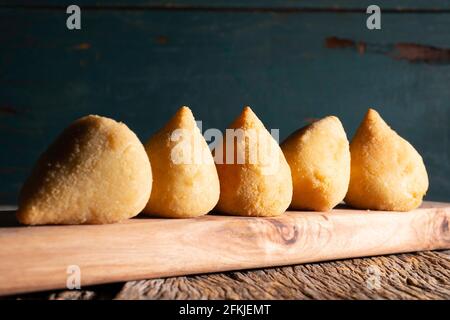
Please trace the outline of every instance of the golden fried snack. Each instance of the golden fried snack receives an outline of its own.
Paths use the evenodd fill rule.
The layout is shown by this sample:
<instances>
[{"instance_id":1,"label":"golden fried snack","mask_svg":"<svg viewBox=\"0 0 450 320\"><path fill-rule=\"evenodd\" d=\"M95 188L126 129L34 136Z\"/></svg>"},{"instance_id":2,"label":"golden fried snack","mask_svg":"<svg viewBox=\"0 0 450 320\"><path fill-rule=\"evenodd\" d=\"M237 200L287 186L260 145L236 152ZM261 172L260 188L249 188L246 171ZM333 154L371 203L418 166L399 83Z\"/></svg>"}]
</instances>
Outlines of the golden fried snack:
<instances>
[{"instance_id":1,"label":"golden fried snack","mask_svg":"<svg viewBox=\"0 0 450 320\"><path fill-rule=\"evenodd\" d=\"M346 203L355 208L395 211L408 211L416 208L420 205L428 187L428 176L422 158L412 145L401 137L387 125L375 110L369 109L350 145L351 159L351 175L349 189L345 199Z\"/></svg>"},{"instance_id":2,"label":"golden fried snack","mask_svg":"<svg viewBox=\"0 0 450 320\"><path fill-rule=\"evenodd\" d=\"M291 207L297 209L306 209L318 211L329 211L343 200L347 192L350 178L350 157L349 144L343 126L337 117L328 116L305 127L291 134L281 145L282 150L291 169L293 184L293 195Z\"/></svg>"},{"instance_id":3,"label":"golden fried snack","mask_svg":"<svg viewBox=\"0 0 450 320\"><path fill-rule=\"evenodd\" d=\"M42 154L24 185L20 193L17 217L21 223L30 225L47 224L99 224L112 223L133 217L143 209L150 196L152 180L151 168L143 146L137 137L126 125L104 117L90 115L77 120L64 130L52 145Z\"/></svg>"},{"instance_id":4,"label":"golden fried snack","mask_svg":"<svg viewBox=\"0 0 450 320\"><path fill-rule=\"evenodd\" d=\"M195 121L191 110L187 107L182 107L163 128L150 138L145 147L152 166L154 180L152 192L150 199L144 210L144 213L155 216L171 218L188 218L204 215L213 209L219 198L220 189L218 177L211 152Z\"/></svg>"},{"instance_id":5,"label":"golden fried snack","mask_svg":"<svg viewBox=\"0 0 450 320\"><path fill-rule=\"evenodd\" d=\"M289 166L277 142L269 133L261 122L249 107L245 107L242 113L231 125L227 131L228 139L224 138L223 144L216 149L216 164L219 176L221 193L217 208L221 212L232 215L251 216L276 216L285 212L292 200L292 180ZM222 152L221 156L217 156L217 152ZM233 134L231 140L229 134Z\"/></svg>"}]
</instances>

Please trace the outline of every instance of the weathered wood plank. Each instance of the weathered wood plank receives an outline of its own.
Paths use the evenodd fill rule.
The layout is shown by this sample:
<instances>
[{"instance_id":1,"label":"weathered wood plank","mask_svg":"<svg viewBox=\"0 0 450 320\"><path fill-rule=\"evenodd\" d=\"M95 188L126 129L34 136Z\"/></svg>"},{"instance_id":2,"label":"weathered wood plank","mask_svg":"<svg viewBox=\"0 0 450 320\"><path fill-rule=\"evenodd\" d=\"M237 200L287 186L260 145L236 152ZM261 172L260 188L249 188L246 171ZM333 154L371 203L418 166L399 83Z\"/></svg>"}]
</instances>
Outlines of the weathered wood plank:
<instances>
[{"instance_id":1,"label":"weathered wood plank","mask_svg":"<svg viewBox=\"0 0 450 320\"><path fill-rule=\"evenodd\" d=\"M257 0L216 0L212 1L206 0L133 0L129 1L125 0L79 0L75 3L81 6L103 7L107 6L121 8L127 8L134 7L151 9L151 8L190 9L200 8L218 9L266 9L280 10L287 9L324 9L328 10L355 9L364 9L373 4L378 4L383 10L397 10L401 11L414 10L446 10L450 9L450 1L446 0L379 0L375 3L370 0L347 0L343 1L335 0L267 0L263 1ZM16 5L35 6L67 6L74 3L69 0L17 0L12 3ZM1 0L0 5L12 5L11 1L5 0Z\"/></svg>"},{"instance_id":2,"label":"weathered wood plank","mask_svg":"<svg viewBox=\"0 0 450 320\"><path fill-rule=\"evenodd\" d=\"M256 218L209 215L192 219L131 219L120 223L107 225L12 227L0 227L0 295L63 288L67 286L67 268L75 264L80 271L80 281L82 285L89 285L139 279L267 267L405 252L450 248L450 204L429 202L410 212L389 212L357 210L346 208L336 208L327 214L313 212L289 211L278 217Z\"/></svg>"},{"instance_id":3,"label":"weathered wood plank","mask_svg":"<svg viewBox=\"0 0 450 320\"><path fill-rule=\"evenodd\" d=\"M136 281L120 284L87 287L79 291L67 291L45 292L8 297L8 299L181 299L450 299L450 250L439 252L426 252L347 260L247 271Z\"/></svg>"},{"instance_id":4,"label":"weathered wood plank","mask_svg":"<svg viewBox=\"0 0 450 320\"><path fill-rule=\"evenodd\" d=\"M383 48L406 42L449 49L450 14L391 14L383 16L382 31L370 31L365 29L365 14L320 13L277 14L267 13L133 11L95 10L83 12L82 31L68 31L65 27L66 13L61 10L24 10L0 9L0 147L0 203L13 204L21 184L39 154L62 129L76 118L93 112L126 122L144 140L159 128L180 105L189 105L205 128L224 128L240 111L243 105L250 104L269 128L280 128L281 139L311 119L331 114L339 115L350 137L369 106L378 109L386 120L422 153L430 176L429 199L448 200L450 193L450 128L450 89L450 64L402 60L374 49L361 52L353 49L331 49L326 47L326 40L334 36L372 44L371 48Z\"/></svg>"},{"instance_id":5,"label":"weathered wood plank","mask_svg":"<svg viewBox=\"0 0 450 320\"><path fill-rule=\"evenodd\" d=\"M347 260L326 263L301 265L289 267L243 272L238 272L189 277L183 277L131 282L127 283L117 295L115 299L450 299L450 255L438 252L426 252L414 254Z\"/></svg>"}]
</instances>

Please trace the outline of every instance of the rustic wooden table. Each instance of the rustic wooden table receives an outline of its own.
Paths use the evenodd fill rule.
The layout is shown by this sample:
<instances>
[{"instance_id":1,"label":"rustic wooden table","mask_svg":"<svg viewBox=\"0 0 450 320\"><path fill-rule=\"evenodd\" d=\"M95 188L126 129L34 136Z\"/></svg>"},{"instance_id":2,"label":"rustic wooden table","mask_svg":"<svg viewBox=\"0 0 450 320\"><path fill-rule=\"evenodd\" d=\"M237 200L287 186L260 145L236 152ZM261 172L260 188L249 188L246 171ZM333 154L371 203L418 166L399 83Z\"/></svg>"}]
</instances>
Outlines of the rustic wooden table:
<instances>
[{"instance_id":1,"label":"rustic wooden table","mask_svg":"<svg viewBox=\"0 0 450 320\"><path fill-rule=\"evenodd\" d=\"M6 297L8 299L83 299L87 300L106 299L450 299L450 250L444 251L432 251L346 260L255 270L168 278L136 281L88 287L78 291L53 291Z\"/></svg>"}]
</instances>

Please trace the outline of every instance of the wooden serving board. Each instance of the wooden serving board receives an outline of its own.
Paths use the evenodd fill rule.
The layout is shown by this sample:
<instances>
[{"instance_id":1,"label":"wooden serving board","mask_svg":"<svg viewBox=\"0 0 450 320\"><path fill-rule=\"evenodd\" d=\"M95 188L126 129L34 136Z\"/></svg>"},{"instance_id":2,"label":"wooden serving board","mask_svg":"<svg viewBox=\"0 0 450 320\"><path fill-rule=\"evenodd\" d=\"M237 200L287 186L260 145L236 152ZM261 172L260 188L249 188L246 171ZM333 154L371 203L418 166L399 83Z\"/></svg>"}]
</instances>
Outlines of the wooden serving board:
<instances>
[{"instance_id":1,"label":"wooden serving board","mask_svg":"<svg viewBox=\"0 0 450 320\"><path fill-rule=\"evenodd\" d=\"M290 211L279 217L269 218L252 218L210 215L198 218L181 220L142 218L131 219L122 223L107 225L57 226L22 227L13 224L13 213L3 214L0 220L0 295L62 288L66 288L68 266L77 265L81 270L81 286L121 281L274 266L395 253L450 248L450 203L425 202L420 209L405 213L355 210L342 207L326 213Z\"/></svg>"}]
</instances>

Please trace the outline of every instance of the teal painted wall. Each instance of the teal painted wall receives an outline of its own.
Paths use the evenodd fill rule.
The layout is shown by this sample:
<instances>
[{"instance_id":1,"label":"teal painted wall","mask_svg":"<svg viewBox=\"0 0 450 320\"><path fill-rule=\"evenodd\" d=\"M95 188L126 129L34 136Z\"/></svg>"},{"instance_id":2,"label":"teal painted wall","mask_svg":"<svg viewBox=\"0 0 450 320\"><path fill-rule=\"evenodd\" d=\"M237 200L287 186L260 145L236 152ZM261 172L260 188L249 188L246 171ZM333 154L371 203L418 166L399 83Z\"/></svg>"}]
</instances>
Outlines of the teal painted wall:
<instances>
[{"instance_id":1,"label":"teal painted wall","mask_svg":"<svg viewBox=\"0 0 450 320\"><path fill-rule=\"evenodd\" d=\"M423 156L430 176L430 188L426 199L450 201L450 130L450 52L450 5L448 1L397 1L384 2L389 9L382 17L382 30L370 31L365 27L364 1L292 1L244 2L174 1L183 8L168 8L165 1L82 1L82 31L67 31L64 1L34 1L32 7L25 1L13 3L0 0L0 204L15 204L18 191L37 157L64 127L76 118L93 113L111 117L124 122L144 141L164 123L180 105L189 105L205 128L225 128L245 105L250 105L268 128L280 128L281 139L313 119L333 114L341 118L350 139L368 107L374 107L397 132L412 143ZM328 48L326 42L331 36L365 42L364 51L353 48Z\"/></svg>"}]
</instances>

